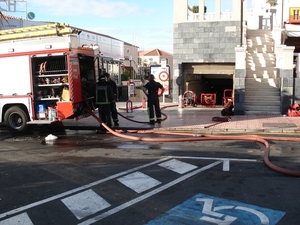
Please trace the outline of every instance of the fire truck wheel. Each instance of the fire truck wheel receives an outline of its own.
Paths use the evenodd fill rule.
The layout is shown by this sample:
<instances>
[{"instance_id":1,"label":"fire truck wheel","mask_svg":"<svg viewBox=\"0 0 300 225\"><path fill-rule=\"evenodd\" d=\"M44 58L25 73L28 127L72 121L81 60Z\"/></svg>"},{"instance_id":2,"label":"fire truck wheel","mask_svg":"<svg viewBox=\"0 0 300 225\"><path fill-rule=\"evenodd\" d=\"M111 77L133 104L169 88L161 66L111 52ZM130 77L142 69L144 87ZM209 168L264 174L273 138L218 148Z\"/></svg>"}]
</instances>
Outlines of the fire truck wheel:
<instances>
[{"instance_id":1,"label":"fire truck wheel","mask_svg":"<svg viewBox=\"0 0 300 225\"><path fill-rule=\"evenodd\" d=\"M23 133L27 130L28 126L27 121L28 123L28 118L26 114L21 107L15 106L13 106L7 110L4 116L4 120L5 124L10 132L13 133L18 134Z\"/></svg>"}]
</instances>

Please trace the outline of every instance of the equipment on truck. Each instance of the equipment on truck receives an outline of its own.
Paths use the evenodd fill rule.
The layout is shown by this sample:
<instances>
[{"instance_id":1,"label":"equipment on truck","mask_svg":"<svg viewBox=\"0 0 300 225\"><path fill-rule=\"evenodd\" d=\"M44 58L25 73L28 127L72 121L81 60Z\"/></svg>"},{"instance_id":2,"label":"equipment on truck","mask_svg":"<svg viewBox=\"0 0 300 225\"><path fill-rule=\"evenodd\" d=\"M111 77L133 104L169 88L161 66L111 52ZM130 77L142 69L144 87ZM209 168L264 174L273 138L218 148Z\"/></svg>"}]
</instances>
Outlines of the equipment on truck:
<instances>
[{"instance_id":1,"label":"equipment on truck","mask_svg":"<svg viewBox=\"0 0 300 225\"><path fill-rule=\"evenodd\" d=\"M5 124L12 133L21 133L25 132L30 124L51 124L69 118L73 118L77 120L89 115L83 109L87 107L93 108L94 104L94 99L95 87L100 70L101 63L99 50L87 47L78 47L79 45L77 30L65 24L57 23L52 24L0 31L0 71L1 76L0 91L0 122L4 122Z\"/></svg>"}]
</instances>

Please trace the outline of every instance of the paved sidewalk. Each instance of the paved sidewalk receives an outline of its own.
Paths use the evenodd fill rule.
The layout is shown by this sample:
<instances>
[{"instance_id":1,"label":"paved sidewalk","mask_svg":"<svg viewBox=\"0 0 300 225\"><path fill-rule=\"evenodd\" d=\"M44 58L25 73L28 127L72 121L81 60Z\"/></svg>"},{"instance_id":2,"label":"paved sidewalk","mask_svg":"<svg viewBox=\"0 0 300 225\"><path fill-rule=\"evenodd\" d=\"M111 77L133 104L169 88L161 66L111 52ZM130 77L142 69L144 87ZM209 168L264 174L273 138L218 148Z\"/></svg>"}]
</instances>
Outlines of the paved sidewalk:
<instances>
[{"instance_id":1,"label":"paved sidewalk","mask_svg":"<svg viewBox=\"0 0 300 225\"><path fill-rule=\"evenodd\" d=\"M216 122L212 121L213 117L223 117L221 114L222 107L218 106L214 108L205 108L201 106L195 107L189 107L179 108L178 105L171 103L161 103L162 112L164 115L164 119L161 124L149 125L148 122L148 117L147 108L142 108L141 103L133 103L133 110L126 111L126 102L118 102L117 105L120 123L119 129L158 129L178 131L193 131L199 133L265 133L300 134L300 117L291 117L280 115L236 115L231 117L231 121L227 122ZM94 117L90 116L90 117L82 119L78 121L70 120L64 120L63 125L67 127L78 127L78 129L83 128L96 129L100 126Z\"/></svg>"}]
</instances>

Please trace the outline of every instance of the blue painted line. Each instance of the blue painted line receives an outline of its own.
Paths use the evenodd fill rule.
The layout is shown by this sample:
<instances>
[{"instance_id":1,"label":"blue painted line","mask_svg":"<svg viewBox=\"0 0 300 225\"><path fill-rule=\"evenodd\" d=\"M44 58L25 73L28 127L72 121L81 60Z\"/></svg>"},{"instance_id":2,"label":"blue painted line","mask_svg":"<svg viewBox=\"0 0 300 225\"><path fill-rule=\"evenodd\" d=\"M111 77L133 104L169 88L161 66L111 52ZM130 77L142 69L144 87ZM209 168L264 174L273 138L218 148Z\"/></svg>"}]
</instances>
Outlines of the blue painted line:
<instances>
[{"instance_id":1,"label":"blue painted line","mask_svg":"<svg viewBox=\"0 0 300 225\"><path fill-rule=\"evenodd\" d=\"M229 200L202 194L197 194L192 198L173 208L161 216L147 223L146 225L188 225L192 224L199 225L211 225L215 224L238 225L276 225L286 213L284 212L275 210Z\"/></svg>"}]
</instances>

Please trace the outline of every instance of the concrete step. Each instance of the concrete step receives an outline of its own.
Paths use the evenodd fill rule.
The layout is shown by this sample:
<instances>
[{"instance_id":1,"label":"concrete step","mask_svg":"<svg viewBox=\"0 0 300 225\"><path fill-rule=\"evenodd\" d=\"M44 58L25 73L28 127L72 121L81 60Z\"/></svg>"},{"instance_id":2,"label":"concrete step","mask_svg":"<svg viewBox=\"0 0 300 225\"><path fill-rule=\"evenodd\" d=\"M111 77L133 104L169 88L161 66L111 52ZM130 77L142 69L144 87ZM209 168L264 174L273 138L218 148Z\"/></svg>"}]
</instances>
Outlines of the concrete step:
<instances>
[{"instance_id":1,"label":"concrete step","mask_svg":"<svg viewBox=\"0 0 300 225\"><path fill-rule=\"evenodd\" d=\"M245 97L250 97L254 96L258 97L263 96L267 98L268 97L272 97L274 96L279 97L280 95L280 89L279 87L271 86L268 84L263 84L245 83L245 87L246 91L245 93ZM273 85L275 85L274 83Z\"/></svg>"},{"instance_id":2,"label":"concrete step","mask_svg":"<svg viewBox=\"0 0 300 225\"><path fill-rule=\"evenodd\" d=\"M274 67L260 67L258 64L258 67L251 68L251 67L246 70L246 74L277 74L277 69L274 69Z\"/></svg>"},{"instance_id":3,"label":"concrete step","mask_svg":"<svg viewBox=\"0 0 300 225\"><path fill-rule=\"evenodd\" d=\"M245 110L248 111L260 111L271 112L275 112L279 113L280 111L280 105L276 105L263 107L259 105L254 106L252 105L248 106L245 102Z\"/></svg>"},{"instance_id":4,"label":"concrete step","mask_svg":"<svg viewBox=\"0 0 300 225\"><path fill-rule=\"evenodd\" d=\"M262 38L272 38L273 36L271 31L255 31L247 30L246 36L247 40L249 38L261 37Z\"/></svg>"},{"instance_id":5,"label":"concrete step","mask_svg":"<svg viewBox=\"0 0 300 225\"><path fill-rule=\"evenodd\" d=\"M251 99L253 98L260 99L260 101L269 101L269 98L275 100L273 99L280 101L280 97L279 90L272 90L268 91L264 90L259 90L250 89L246 87L247 94L246 92L245 95L245 99L247 98Z\"/></svg>"},{"instance_id":6,"label":"concrete step","mask_svg":"<svg viewBox=\"0 0 300 225\"><path fill-rule=\"evenodd\" d=\"M261 36L262 37L257 36L249 37L249 35L246 39L247 44L255 44L255 43L260 45L263 44L273 43L274 41L272 37L264 36L263 37Z\"/></svg>"},{"instance_id":7,"label":"concrete step","mask_svg":"<svg viewBox=\"0 0 300 225\"><path fill-rule=\"evenodd\" d=\"M246 37L247 42L249 40L251 40L259 43L260 42L274 42L273 37L269 35L253 35L249 34L251 35L248 34Z\"/></svg>"},{"instance_id":8,"label":"concrete step","mask_svg":"<svg viewBox=\"0 0 300 225\"><path fill-rule=\"evenodd\" d=\"M276 111L270 110L265 110L267 111L259 110L245 110L245 115L281 115L280 110L279 108L279 111L275 110Z\"/></svg>"},{"instance_id":9,"label":"concrete step","mask_svg":"<svg viewBox=\"0 0 300 225\"><path fill-rule=\"evenodd\" d=\"M273 41L269 41L265 40L267 41L259 40L248 39L246 40L247 42L247 46L250 47L254 47L265 46L272 47L274 46L274 42Z\"/></svg>"},{"instance_id":10,"label":"concrete step","mask_svg":"<svg viewBox=\"0 0 300 225\"><path fill-rule=\"evenodd\" d=\"M247 105L264 105L262 106L271 104L269 103L271 102L276 105L280 103L280 96L269 96L259 95L255 96L253 95L251 96L245 96L245 103L247 103ZM263 100L260 99L264 98L263 99Z\"/></svg>"},{"instance_id":11,"label":"concrete step","mask_svg":"<svg viewBox=\"0 0 300 225\"><path fill-rule=\"evenodd\" d=\"M271 96L278 95L279 97L279 89L278 87L274 87L267 85L258 85L254 86L254 85L245 84L245 89L246 87L247 91L249 94L249 96L254 96L258 95L265 96ZM246 97L248 94L246 93L245 94Z\"/></svg>"},{"instance_id":12,"label":"concrete step","mask_svg":"<svg viewBox=\"0 0 300 225\"><path fill-rule=\"evenodd\" d=\"M245 115L266 115L271 114L280 115L280 98L279 79L277 79L276 58L274 51L274 42L272 36L272 32L263 30L247 30L247 44L246 67L245 94Z\"/></svg>"},{"instance_id":13,"label":"concrete step","mask_svg":"<svg viewBox=\"0 0 300 225\"><path fill-rule=\"evenodd\" d=\"M245 111L251 111L256 113L263 112L268 114L268 112L276 114L280 114L280 100L274 100L270 98L266 99L260 98L259 97L255 99L251 99L245 98L245 104L244 102L245 108L244 106ZM280 97L277 98L280 99Z\"/></svg>"},{"instance_id":14,"label":"concrete step","mask_svg":"<svg viewBox=\"0 0 300 225\"><path fill-rule=\"evenodd\" d=\"M265 46L250 46L252 47L248 46L247 48L247 52L252 54L253 53L257 54L260 53L272 53L274 52L273 45L271 46L272 45L268 46L264 45Z\"/></svg>"},{"instance_id":15,"label":"concrete step","mask_svg":"<svg viewBox=\"0 0 300 225\"><path fill-rule=\"evenodd\" d=\"M261 65L257 65L256 63L256 67L250 67L245 71L250 74L257 73L267 73L265 72L270 73L277 73L277 69L273 67L261 67Z\"/></svg>"},{"instance_id":16,"label":"concrete step","mask_svg":"<svg viewBox=\"0 0 300 225\"><path fill-rule=\"evenodd\" d=\"M247 33L252 33L263 34L267 34L271 35L272 33L272 31L270 30L254 29L247 29Z\"/></svg>"},{"instance_id":17,"label":"concrete step","mask_svg":"<svg viewBox=\"0 0 300 225\"><path fill-rule=\"evenodd\" d=\"M273 79L277 78L277 73L272 73L264 72L264 73L252 71L250 72L246 71L246 78L264 78L266 79L275 78Z\"/></svg>"},{"instance_id":18,"label":"concrete step","mask_svg":"<svg viewBox=\"0 0 300 225\"><path fill-rule=\"evenodd\" d=\"M266 105L267 106L257 105L248 105L246 102L245 105L245 110L256 111L273 111L280 112L280 104Z\"/></svg>"},{"instance_id":19,"label":"concrete step","mask_svg":"<svg viewBox=\"0 0 300 225\"><path fill-rule=\"evenodd\" d=\"M266 53L260 53L262 52L255 53L251 53L247 52L246 55L246 57L253 58L259 58L274 59L275 61L276 57L274 52Z\"/></svg>"},{"instance_id":20,"label":"concrete step","mask_svg":"<svg viewBox=\"0 0 300 225\"><path fill-rule=\"evenodd\" d=\"M270 61L258 60L260 61L247 60L246 67L248 69L256 70L262 68L272 68L274 69L276 65L276 62L274 61Z\"/></svg>"},{"instance_id":21,"label":"concrete step","mask_svg":"<svg viewBox=\"0 0 300 225\"><path fill-rule=\"evenodd\" d=\"M276 64L274 61L257 61L247 60L246 64L246 68L252 70L250 69L255 70L267 68L267 70L270 68L277 69L275 68Z\"/></svg>"},{"instance_id":22,"label":"concrete step","mask_svg":"<svg viewBox=\"0 0 300 225\"><path fill-rule=\"evenodd\" d=\"M266 88L267 87L275 89L279 87L280 81L279 79L271 78L247 78L246 77L245 82L246 87L252 87L256 88L258 87L262 87Z\"/></svg>"},{"instance_id":23,"label":"concrete step","mask_svg":"<svg viewBox=\"0 0 300 225\"><path fill-rule=\"evenodd\" d=\"M266 96L262 95L252 96L247 95L246 97L245 95L245 105L252 106L267 106L280 105L280 96Z\"/></svg>"},{"instance_id":24,"label":"concrete step","mask_svg":"<svg viewBox=\"0 0 300 225\"><path fill-rule=\"evenodd\" d=\"M276 61L274 59L268 58L252 58L248 57L247 56L246 61L249 64L253 64L260 63L261 65L265 64L265 65L269 64L273 64L274 62L274 65Z\"/></svg>"},{"instance_id":25,"label":"concrete step","mask_svg":"<svg viewBox=\"0 0 300 225\"><path fill-rule=\"evenodd\" d=\"M259 58L253 57L255 58L249 57L248 58L247 56L246 61L249 65L250 64L256 65L254 64L259 63L261 65L270 65L268 64L274 65L273 68L276 64L275 65L276 61L276 60L269 58Z\"/></svg>"}]
</instances>

